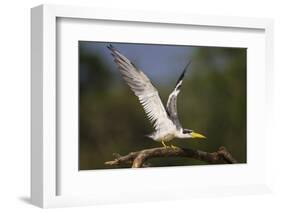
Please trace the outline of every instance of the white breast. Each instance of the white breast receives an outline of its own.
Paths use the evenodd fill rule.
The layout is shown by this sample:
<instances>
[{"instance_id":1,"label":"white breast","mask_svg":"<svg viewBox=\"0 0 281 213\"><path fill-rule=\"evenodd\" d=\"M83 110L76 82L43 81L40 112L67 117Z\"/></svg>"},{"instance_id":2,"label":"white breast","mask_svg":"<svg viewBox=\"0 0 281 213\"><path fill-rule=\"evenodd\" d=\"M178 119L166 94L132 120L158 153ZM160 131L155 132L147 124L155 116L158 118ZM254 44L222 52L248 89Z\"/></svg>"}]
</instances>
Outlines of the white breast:
<instances>
[{"instance_id":1,"label":"white breast","mask_svg":"<svg viewBox=\"0 0 281 213\"><path fill-rule=\"evenodd\" d=\"M167 132L158 132L155 134L153 139L156 141L160 142L164 141L165 142L172 140L174 137L175 139L175 131L171 131Z\"/></svg>"}]
</instances>

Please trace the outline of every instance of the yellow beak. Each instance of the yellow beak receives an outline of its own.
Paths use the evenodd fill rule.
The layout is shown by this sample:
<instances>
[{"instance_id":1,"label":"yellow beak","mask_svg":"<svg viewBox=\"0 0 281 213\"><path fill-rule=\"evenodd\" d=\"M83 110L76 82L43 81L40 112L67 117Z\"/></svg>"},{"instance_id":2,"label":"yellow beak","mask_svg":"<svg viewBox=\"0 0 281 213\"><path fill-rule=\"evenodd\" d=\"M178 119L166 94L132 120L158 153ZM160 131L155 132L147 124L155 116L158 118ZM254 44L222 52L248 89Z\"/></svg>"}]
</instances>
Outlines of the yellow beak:
<instances>
[{"instance_id":1,"label":"yellow beak","mask_svg":"<svg viewBox=\"0 0 281 213\"><path fill-rule=\"evenodd\" d=\"M192 132L191 134L192 138L205 138L203 139L207 138L205 136L198 133Z\"/></svg>"}]
</instances>

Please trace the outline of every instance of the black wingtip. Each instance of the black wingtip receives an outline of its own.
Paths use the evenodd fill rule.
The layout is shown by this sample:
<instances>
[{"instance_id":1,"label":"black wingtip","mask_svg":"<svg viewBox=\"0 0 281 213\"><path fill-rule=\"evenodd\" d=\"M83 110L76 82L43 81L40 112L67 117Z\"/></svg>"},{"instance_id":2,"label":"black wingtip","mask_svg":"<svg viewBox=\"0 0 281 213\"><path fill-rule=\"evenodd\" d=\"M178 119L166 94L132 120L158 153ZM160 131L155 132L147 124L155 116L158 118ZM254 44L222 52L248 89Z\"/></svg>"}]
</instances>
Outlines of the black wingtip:
<instances>
[{"instance_id":1,"label":"black wingtip","mask_svg":"<svg viewBox=\"0 0 281 213\"><path fill-rule=\"evenodd\" d=\"M185 67L178 80L176 84L177 84L184 78L186 71L191 63L191 59Z\"/></svg>"},{"instance_id":2,"label":"black wingtip","mask_svg":"<svg viewBox=\"0 0 281 213\"><path fill-rule=\"evenodd\" d=\"M108 44L110 45L107 45L107 48L112 51L116 50L115 49L113 45L112 44Z\"/></svg>"}]
</instances>

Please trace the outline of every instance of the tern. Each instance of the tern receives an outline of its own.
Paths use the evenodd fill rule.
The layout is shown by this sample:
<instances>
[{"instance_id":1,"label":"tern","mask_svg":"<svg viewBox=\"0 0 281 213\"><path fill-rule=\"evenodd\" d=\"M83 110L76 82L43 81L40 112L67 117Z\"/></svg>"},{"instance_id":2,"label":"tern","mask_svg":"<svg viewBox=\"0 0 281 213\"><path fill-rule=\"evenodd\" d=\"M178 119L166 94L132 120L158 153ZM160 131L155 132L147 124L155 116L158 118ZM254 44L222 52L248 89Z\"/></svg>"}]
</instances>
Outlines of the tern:
<instances>
[{"instance_id":1,"label":"tern","mask_svg":"<svg viewBox=\"0 0 281 213\"><path fill-rule=\"evenodd\" d=\"M170 141L175 138L185 139L186 138L206 138L205 136L195 132L190 129L183 128L179 120L177 110L177 97L180 91L185 73L191 62L188 62L178 80L174 89L170 94L167 102L166 107L164 107L157 90L153 85L148 77L144 73L143 71L139 69L127 58L122 54L114 47L110 43L107 47L110 51L119 70L123 78L128 85L134 93L138 98L148 118L152 124L155 130L152 134L148 135L147 136L157 142L161 142L164 147L170 147L165 143ZM172 148L176 148L176 146L171 145Z\"/></svg>"}]
</instances>

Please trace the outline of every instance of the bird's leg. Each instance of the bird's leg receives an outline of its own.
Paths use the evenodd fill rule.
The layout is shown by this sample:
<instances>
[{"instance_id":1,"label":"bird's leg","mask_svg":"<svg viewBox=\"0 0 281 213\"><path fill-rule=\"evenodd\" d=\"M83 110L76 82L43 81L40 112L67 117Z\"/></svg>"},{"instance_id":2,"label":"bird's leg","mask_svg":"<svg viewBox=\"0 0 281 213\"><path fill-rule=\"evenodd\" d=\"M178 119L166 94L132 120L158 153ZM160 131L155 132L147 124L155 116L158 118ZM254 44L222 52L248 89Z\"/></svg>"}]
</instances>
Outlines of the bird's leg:
<instances>
[{"instance_id":1,"label":"bird's leg","mask_svg":"<svg viewBox=\"0 0 281 213\"><path fill-rule=\"evenodd\" d=\"M164 141L161 142L164 147L166 148L170 147L166 145Z\"/></svg>"}]
</instances>

